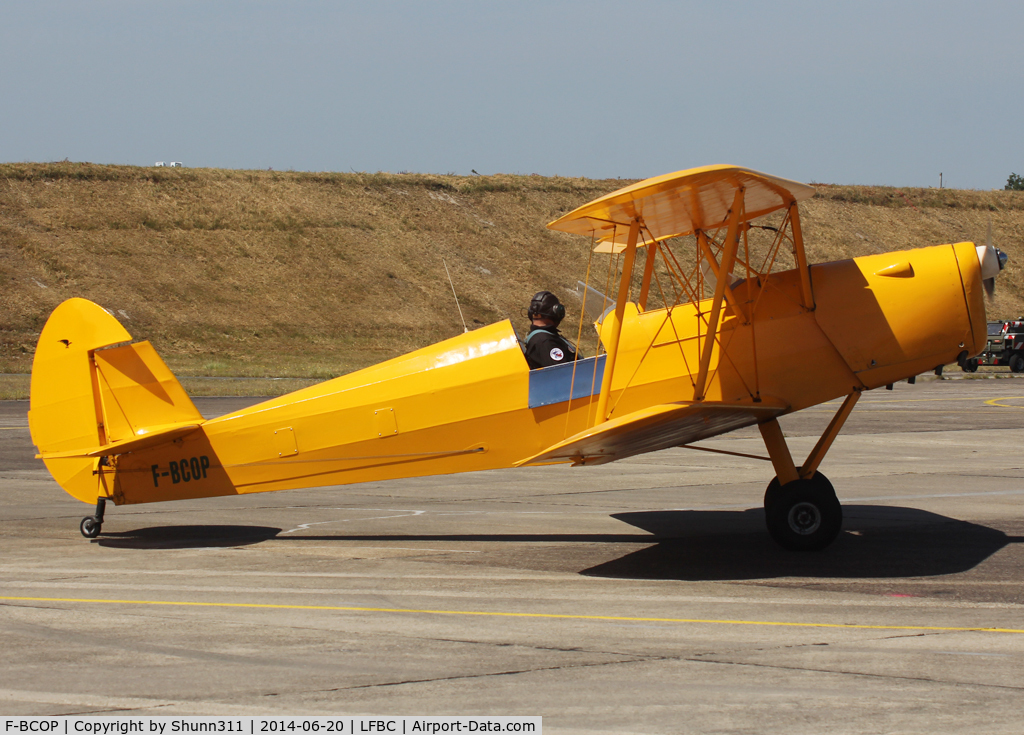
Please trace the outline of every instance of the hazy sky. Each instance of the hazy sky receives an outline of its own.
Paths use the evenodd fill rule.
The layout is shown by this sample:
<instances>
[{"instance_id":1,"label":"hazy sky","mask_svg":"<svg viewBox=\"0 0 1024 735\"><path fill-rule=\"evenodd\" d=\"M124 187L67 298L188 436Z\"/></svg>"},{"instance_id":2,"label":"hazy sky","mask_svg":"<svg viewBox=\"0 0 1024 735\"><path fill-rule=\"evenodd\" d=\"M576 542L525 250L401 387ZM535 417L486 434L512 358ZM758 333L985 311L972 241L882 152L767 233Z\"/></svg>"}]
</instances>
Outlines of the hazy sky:
<instances>
[{"instance_id":1,"label":"hazy sky","mask_svg":"<svg viewBox=\"0 0 1024 735\"><path fill-rule=\"evenodd\" d=\"M638 0L563 2L557 0L388 2L84 0L2 0L0 9L0 161L84 161L143 165L180 159L186 166L346 171L532 173L595 177L644 177L710 163L734 163L809 182L937 186L942 171L946 187L1001 189L1010 173L1024 171L1024 1L705 2Z\"/></svg>"}]
</instances>

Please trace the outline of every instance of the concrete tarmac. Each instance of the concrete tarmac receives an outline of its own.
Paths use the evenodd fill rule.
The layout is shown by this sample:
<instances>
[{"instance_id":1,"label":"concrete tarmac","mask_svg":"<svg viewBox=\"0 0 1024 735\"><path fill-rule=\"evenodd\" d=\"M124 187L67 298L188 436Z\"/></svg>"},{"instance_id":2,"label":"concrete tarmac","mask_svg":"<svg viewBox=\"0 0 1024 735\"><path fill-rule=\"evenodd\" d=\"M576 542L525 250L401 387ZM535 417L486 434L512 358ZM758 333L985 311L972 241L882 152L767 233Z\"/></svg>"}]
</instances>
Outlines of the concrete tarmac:
<instances>
[{"instance_id":1,"label":"concrete tarmac","mask_svg":"<svg viewBox=\"0 0 1024 735\"><path fill-rule=\"evenodd\" d=\"M535 468L109 509L101 537L91 541L79 536L78 521L92 510L64 494L33 455L22 402L0 403L0 632L0 712L7 714L223 714L542 715L547 732L582 733L1020 733L1024 696L1024 383L1017 380L933 381L866 393L823 465L844 505L844 532L824 553L783 552L766 536L760 502L773 472L767 462L677 448L595 468ZM796 458L810 450L837 404L809 410L781 420ZM701 443L715 449L764 455L756 429ZM254 400L196 399L205 415L219 414Z\"/></svg>"}]
</instances>

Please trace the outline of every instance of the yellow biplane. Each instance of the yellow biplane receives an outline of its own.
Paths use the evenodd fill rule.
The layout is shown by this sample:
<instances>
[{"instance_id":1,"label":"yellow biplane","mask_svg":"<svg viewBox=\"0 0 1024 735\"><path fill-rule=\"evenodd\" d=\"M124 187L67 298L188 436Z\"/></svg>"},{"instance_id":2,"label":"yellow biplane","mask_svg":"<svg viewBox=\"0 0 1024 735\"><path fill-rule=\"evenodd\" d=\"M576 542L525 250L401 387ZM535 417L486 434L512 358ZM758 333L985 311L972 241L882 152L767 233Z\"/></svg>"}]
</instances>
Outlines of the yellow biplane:
<instances>
[{"instance_id":1,"label":"yellow biplane","mask_svg":"<svg viewBox=\"0 0 1024 735\"><path fill-rule=\"evenodd\" d=\"M994 248L964 242L811 265L805 255L797 203L815 194L809 186L739 167L719 165L681 171L643 181L597 199L550 223L549 228L590 238L592 251L609 255L607 281L618 296L598 305L597 356L531 372L511 322L493 324L363 370L206 421L148 341L136 342L115 318L90 300L70 299L56 308L40 335L33 366L29 420L33 441L52 476L72 496L97 507L80 525L86 538L99 534L107 500L117 505L230 495L552 463L588 466L693 442L757 424L776 474L764 496L768 532L788 550L821 549L841 531L842 510L832 486L818 468L862 393L974 355L986 345L985 290L1006 258ZM815 447L799 465L793 461L777 417L837 398L845 398Z\"/></svg>"}]
</instances>

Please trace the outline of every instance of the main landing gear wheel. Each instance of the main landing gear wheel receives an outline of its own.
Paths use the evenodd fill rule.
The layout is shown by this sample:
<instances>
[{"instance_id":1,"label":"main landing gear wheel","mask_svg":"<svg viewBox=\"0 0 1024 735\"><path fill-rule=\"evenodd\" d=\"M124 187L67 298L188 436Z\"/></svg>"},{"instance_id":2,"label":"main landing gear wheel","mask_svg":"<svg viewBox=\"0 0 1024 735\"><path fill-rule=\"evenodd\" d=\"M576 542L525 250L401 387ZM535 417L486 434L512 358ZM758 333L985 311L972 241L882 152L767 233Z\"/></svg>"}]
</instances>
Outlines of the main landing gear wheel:
<instances>
[{"instance_id":1,"label":"main landing gear wheel","mask_svg":"<svg viewBox=\"0 0 1024 735\"><path fill-rule=\"evenodd\" d=\"M842 523L842 509L832 485L823 474L817 472L810 478L797 480L781 487L777 478L773 479L766 490L764 502L767 529L774 540L785 549L793 551L813 551L823 549L833 542L840 532Z\"/></svg>"}]
</instances>

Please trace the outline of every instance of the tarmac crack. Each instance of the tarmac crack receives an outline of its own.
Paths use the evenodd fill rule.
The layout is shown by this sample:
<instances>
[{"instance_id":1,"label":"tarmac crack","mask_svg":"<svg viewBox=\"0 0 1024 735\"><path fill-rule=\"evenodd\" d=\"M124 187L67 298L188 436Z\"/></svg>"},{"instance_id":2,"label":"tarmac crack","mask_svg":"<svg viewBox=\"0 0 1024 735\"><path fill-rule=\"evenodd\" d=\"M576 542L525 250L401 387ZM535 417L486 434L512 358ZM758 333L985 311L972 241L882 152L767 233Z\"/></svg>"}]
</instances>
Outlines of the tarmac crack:
<instances>
[{"instance_id":1,"label":"tarmac crack","mask_svg":"<svg viewBox=\"0 0 1024 735\"><path fill-rule=\"evenodd\" d=\"M61 716L83 716L98 715L104 713L128 713L140 711L157 710L173 706L172 705L160 705L129 707L116 707L100 708L92 710L88 710L79 712L72 712L62 713Z\"/></svg>"},{"instance_id":2,"label":"tarmac crack","mask_svg":"<svg viewBox=\"0 0 1024 735\"><path fill-rule=\"evenodd\" d=\"M46 610L51 611L55 610L60 611L71 611L71 608L67 607L40 605L32 605L21 602L17 603L7 602L0 602L0 607L8 608Z\"/></svg>"},{"instance_id":3,"label":"tarmac crack","mask_svg":"<svg viewBox=\"0 0 1024 735\"><path fill-rule=\"evenodd\" d=\"M678 659L696 663L714 664L778 670L862 677L878 680L915 682L930 683L960 687L964 686L1013 691L1024 691L1024 686L1016 686L1000 684L988 684L980 682L968 682L938 679L929 677L920 677L853 671L822 669L808 667L726 660L718 661L707 659L684 657Z\"/></svg>"},{"instance_id":4,"label":"tarmac crack","mask_svg":"<svg viewBox=\"0 0 1024 735\"><path fill-rule=\"evenodd\" d=\"M635 658L619 661L610 661L520 669L474 674L465 674L457 675L374 683L344 687L337 687L326 689L306 690L291 692L274 692L268 693L262 696L273 696L301 694L326 694L338 692L403 686L407 685L469 680L557 671L566 671L606 666L637 663L647 663L660 660L671 661L676 657L656 657L652 658Z\"/></svg>"},{"instance_id":5,"label":"tarmac crack","mask_svg":"<svg viewBox=\"0 0 1024 735\"><path fill-rule=\"evenodd\" d=\"M106 653L134 656L144 654L191 662L204 662L209 664L257 666L276 668L292 665L290 660L281 661L265 657L258 653L237 653L213 650L198 644L162 645L150 643L138 638L126 638L104 635L94 630L89 632L89 640L95 645L99 645ZM66 629L37 623L14 622L3 627L6 634L17 633L46 641L58 643L63 647L78 643L77 634Z\"/></svg>"},{"instance_id":6,"label":"tarmac crack","mask_svg":"<svg viewBox=\"0 0 1024 735\"><path fill-rule=\"evenodd\" d=\"M430 641L442 643L452 643L470 645L478 645L499 648L517 648L538 651L547 651L565 653L574 653L611 656L635 657L642 654L622 652L598 650L575 647L568 647L533 645L516 642L498 642L462 639L416 636L401 636L405 639L409 640ZM636 660L670 660L674 657L669 657L653 654Z\"/></svg>"}]
</instances>

